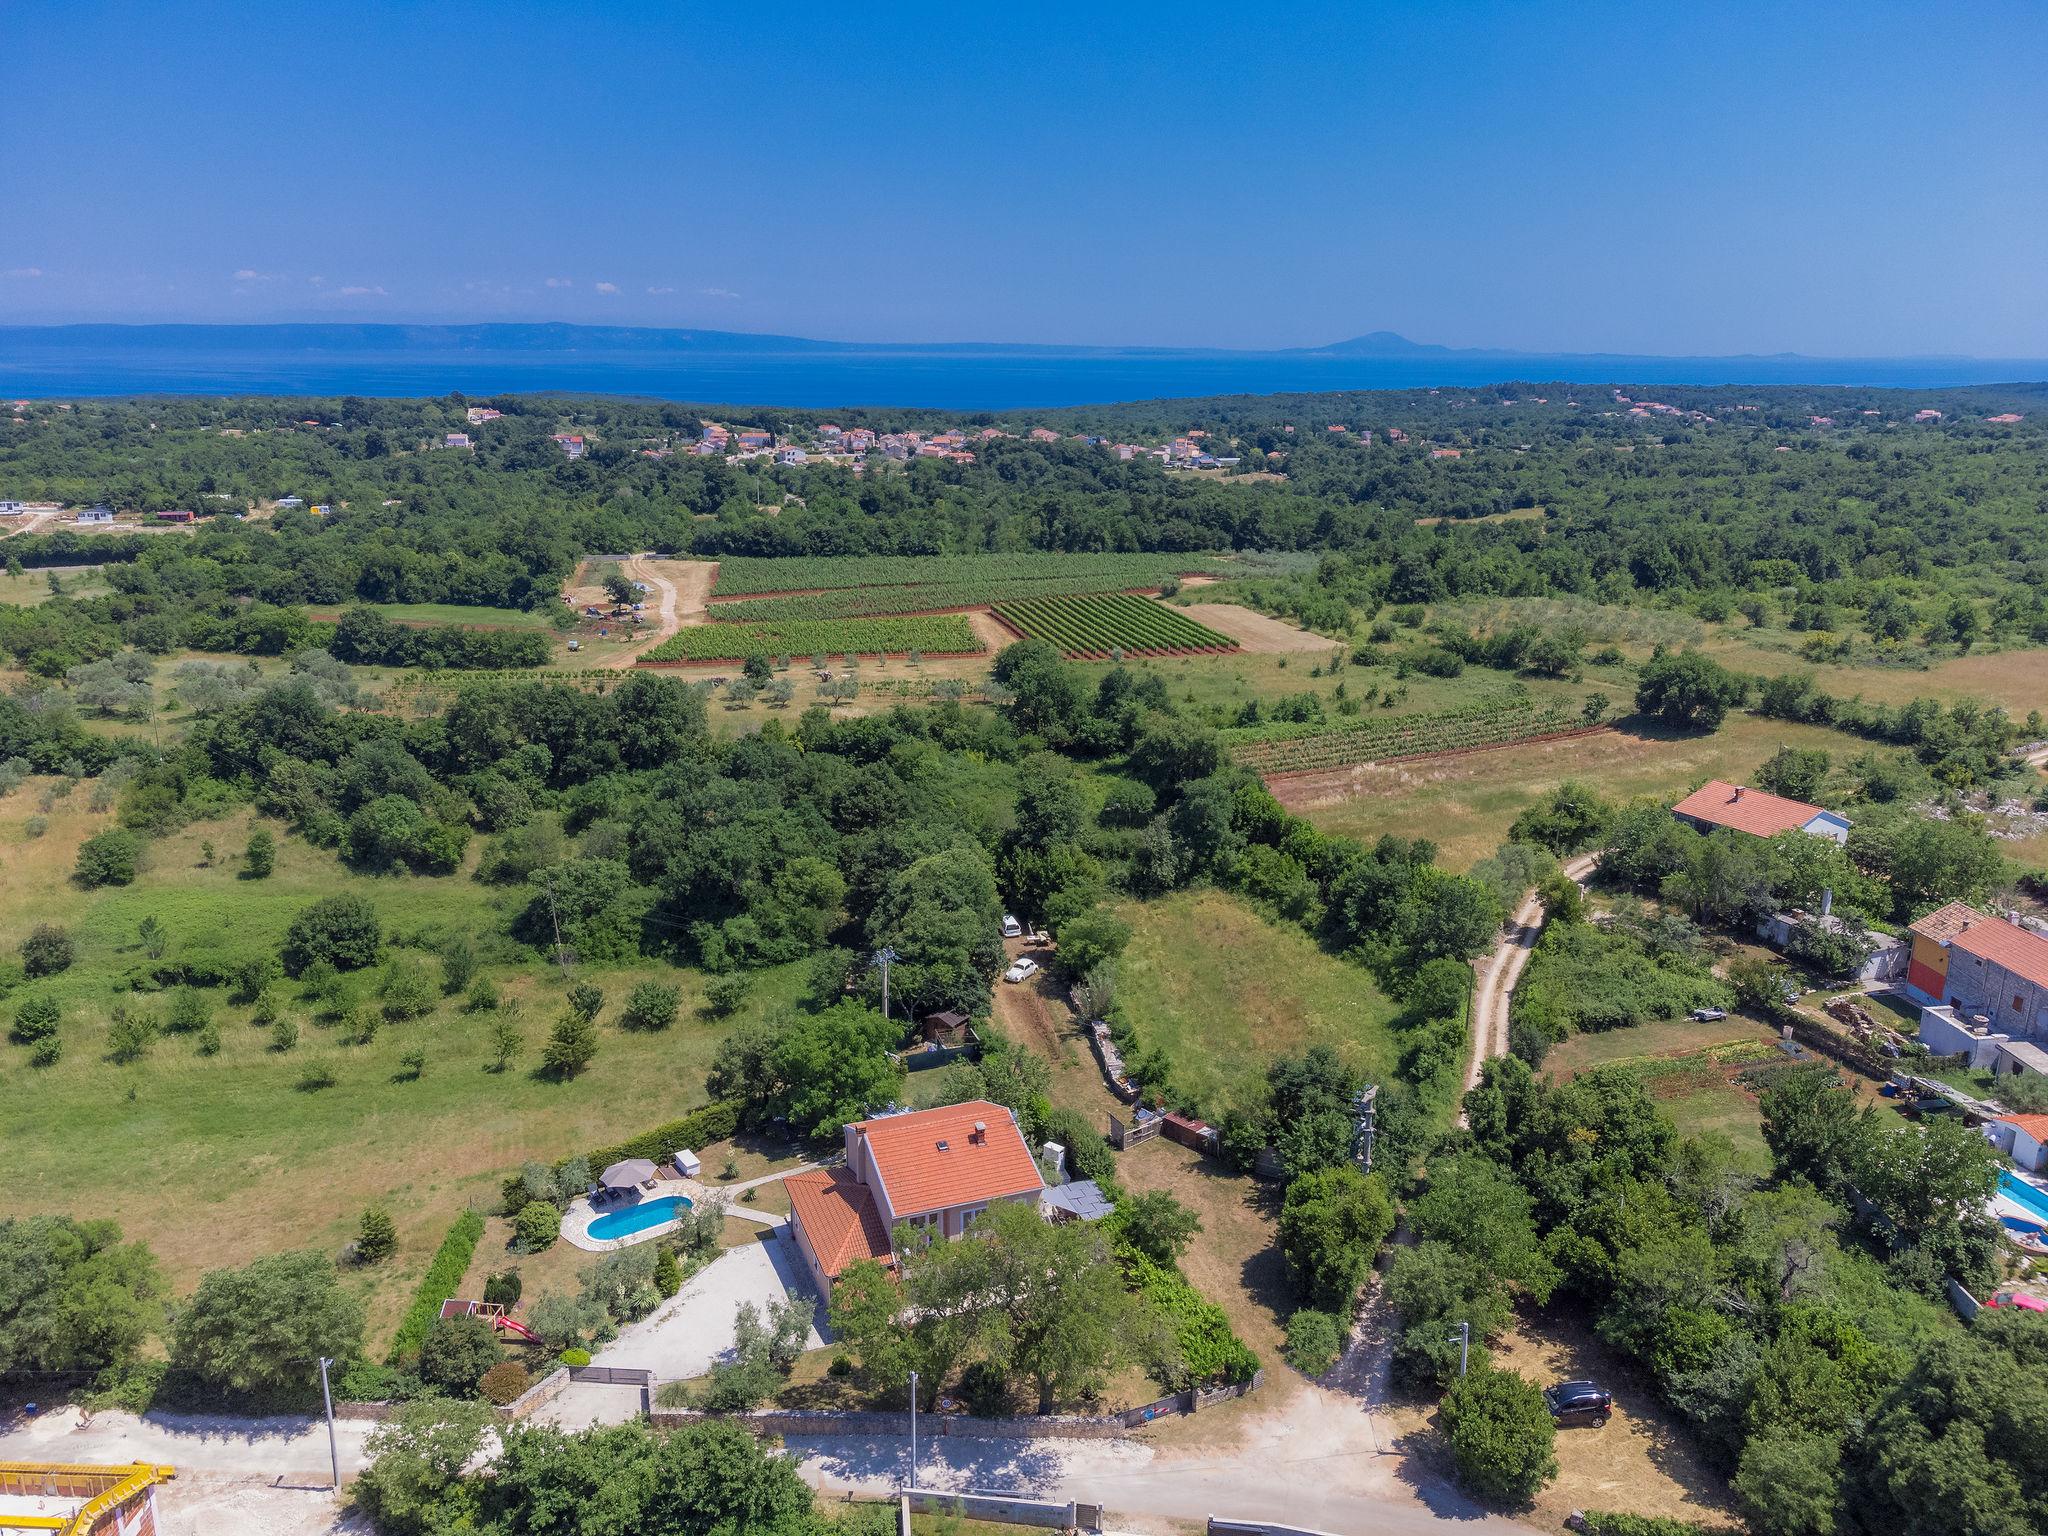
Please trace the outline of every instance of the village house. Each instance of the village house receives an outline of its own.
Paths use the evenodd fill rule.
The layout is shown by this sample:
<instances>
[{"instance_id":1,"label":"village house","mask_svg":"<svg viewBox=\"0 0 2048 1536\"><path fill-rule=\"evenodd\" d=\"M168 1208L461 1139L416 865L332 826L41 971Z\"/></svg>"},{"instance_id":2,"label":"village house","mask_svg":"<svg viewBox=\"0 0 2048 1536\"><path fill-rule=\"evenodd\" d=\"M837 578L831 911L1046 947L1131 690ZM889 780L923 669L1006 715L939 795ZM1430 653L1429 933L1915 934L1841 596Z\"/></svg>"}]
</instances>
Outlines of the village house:
<instances>
[{"instance_id":1,"label":"village house","mask_svg":"<svg viewBox=\"0 0 2048 1536\"><path fill-rule=\"evenodd\" d=\"M894 1234L903 1226L933 1238L959 1238L992 1203L1011 1200L1039 1203L1046 1183L1010 1109L977 1099L945 1107L876 1117L845 1126L845 1164L791 1176L783 1182L791 1201L790 1230L821 1294L829 1297L833 1283L851 1264L866 1258L888 1265L895 1263Z\"/></svg>"},{"instance_id":2,"label":"village house","mask_svg":"<svg viewBox=\"0 0 2048 1536\"><path fill-rule=\"evenodd\" d=\"M467 407L465 414L467 422L471 425L480 425L493 420L500 419L502 413L494 409L482 407Z\"/></svg>"},{"instance_id":3,"label":"village house","mask_svg":"<svg viewBox=\"0 0 2048 1536\"><path fill-rule=\"evenodd\" d=\"M443 444L444 448L455 449L470 449L473 445L470 439L466 433L453 432L445 434Z\"/></svg>"},{"instance_id":4,"label":"village house","mask_svg":"<svg viewBox=\"0 0 2048 1536\"><path fill-rule=\"evenodd\" d=\"M1673 817L1703 832L1723 827L1764 838L1795 829L1845 844L1852 824L1848 818L1822 807L1711 779L1707 784L1672 806Z\"/></svg>"},{"instance_id":5,"label":"village house","mask_svg":"<svg viewBox=\"0 0 2048 1536\"><path fill-rule=\"evenodd\" d=\"M103 525L110 524L116 519L113 510L103 505L97 505L79 513L75 521L80 525Z\"/></svg>"},{"instance_id":6,"label":"village house","mask_svg":"<svg viewBox=\"0 0 2048 1536\"><path fill-rule=\"evenodd\" d=\"M2042 1172L2048 1161L2048 1114L2026 1113L2000 1116L1985 1127L1986 1133L1999 1150L2010 1156L2016 1165L2029 1172Z\"/></svg>"},{"instance_id":7,"label":"village house","mask_svg":"<svg viewBox=\"0 0 2048 1536\"><path fill-rule=\"evenodd\" d=\"M19 500L5 499L0 501L0 516L20 516L26 512L26 503Z\"/></svg>"},{"instance_id":8,"label":"village house","mask_svg":"<svg viewBox=\"0 0 2048 1536\"><path fill-rule=\"evenodd\" d=\"M1986 914L1960 902L1952 902L1909 925L1911 947L1903 990L1931 1010L1944 1004L1957 1025L1984 1032L1982 1037L2038 1047L2048 1043L2048 938L2000 917ZM1923 1013L1922 1038L1929 1037L1929 1021ZM2014 1070L2024 1069L2027 1060L2015 1057ZM1937 1020L1933 1033L1942 1033Z\"/></svg>"},{"instance_id":9,"label":"village house","mask_svg":"<svg viewBox=\"0 0 2048 1536\"><path fill-rule=\"evenodd\" d=\"M583 436L579 434L562 433L553 435L553 440L571 461L579 459L584 455L586 445Z\"/></svg>"},{"instance_id":10,"label":"village house","mask_svg":"<svg viewBox=\"0 0 2048 1536\"><path fill-rule=\"evenodd\" d=\"M737 443L742 450L766 449L773 447L773 435L765 430L753 429L744 429L737 434Z\"/></svg>"}]
</instances>

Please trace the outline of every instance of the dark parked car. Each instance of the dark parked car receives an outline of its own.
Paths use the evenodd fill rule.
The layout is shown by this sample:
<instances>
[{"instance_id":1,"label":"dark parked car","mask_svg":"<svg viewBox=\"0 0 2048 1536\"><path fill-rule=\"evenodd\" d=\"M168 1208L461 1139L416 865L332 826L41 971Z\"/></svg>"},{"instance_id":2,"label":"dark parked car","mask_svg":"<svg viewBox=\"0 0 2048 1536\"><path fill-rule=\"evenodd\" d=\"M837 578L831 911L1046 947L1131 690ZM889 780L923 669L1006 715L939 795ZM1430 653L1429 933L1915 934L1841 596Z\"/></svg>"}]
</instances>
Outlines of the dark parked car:
<instances>
[{"instance_id":1,"label":"dark parked car","mask_svg":"<svg viewBox=\"0 0 2048 1536\"><path fill-rule=\"evenodd\" d=\"M1613 1395L1591 1381L1570 1381L1545 1389L1543 1394L1554 1421L1561 1425L1584 1423L1596 1425L1604 1425L1612 1414Z\"/></svg>"}]
</instances>

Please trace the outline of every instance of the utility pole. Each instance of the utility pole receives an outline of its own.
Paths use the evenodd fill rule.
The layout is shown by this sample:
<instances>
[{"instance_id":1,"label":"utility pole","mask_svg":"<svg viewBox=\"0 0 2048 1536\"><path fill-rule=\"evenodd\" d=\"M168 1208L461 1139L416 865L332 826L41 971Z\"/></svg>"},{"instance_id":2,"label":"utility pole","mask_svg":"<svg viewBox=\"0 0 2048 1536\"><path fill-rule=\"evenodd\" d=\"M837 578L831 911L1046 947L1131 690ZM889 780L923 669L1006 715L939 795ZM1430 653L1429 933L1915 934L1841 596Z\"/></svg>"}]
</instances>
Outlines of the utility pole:
<instances>
[{"instance_id":1,"label":"utility pole","mask_svg":"<svg viewBox=\"0 0 2048 1536\"><path fill-rule=\"evenodd\" d=\"M330 1455L333 1487L338 1493L340 1486L338 1448L329 1378L329 1370L334 1361L323 1356L318 1362L322 1384L323 1398L330 1441Z\"/></svg>"},{"instance_id":2,"label":"utility pole","mask_svg":"<svg viewBox=\"0 0 2048 1536\"><path fill-rule=\"evenodd\" d=\"M1377 1085L1366 1085L1354 1097L1351 1108L1353 1131L1351 1152L1354 1161L1366 1172L1371 1172L1375 1133Z\"/></svg>"},{"instance_id":3,"label":"utility pole","mask_svg":"<svg viewBox=\"0 0 2048 1536\"><path fill-rule=\"evenodd\" d=\"M1469 1361L1469 1345L1470 1327L1469 1322L1459 1322L1457 1334L1447 1336L1447 1338L1456 1338L1460 1344L1460 1367L1459 1374L1461 1378L1466 1377Z\"/></svg>"},{"instance_id":4,"label":"utility pole","mask_svg":"<svg viewBox=\"0 0 2048 1536\"><path fill-rule=\"evenodd\" d=\"M560 932L558 915L552 883L551 875L545 879L544 884L549 906L552 927L554 936L556 957L559 969L566 982L569 968Z\"/></svg>"},{"instance_id":5,"label":"utility pole","mask_svg":"<svg viewBox=\"0 0 2048 1536\"><path fill-rule=\"evenodd\" d=\"M909 1372L910 1394L910 1445L909 1490L915 1493L917 1485L917 1420L918 1372L914 1370Z\"/></svg>"},{"instance_id":6,"label":"utility pole","mask_svg":"<svg viewBox=\"0 0 2048 1536\"><path fill-rule=\"evenodd\" d=\"M902 957L890 947L885 946L874 955L871 968L880 968L882 980L882 1014L885 1019L889 1017L890 1005L890 966Z\"/></svg>"}]
</instances>

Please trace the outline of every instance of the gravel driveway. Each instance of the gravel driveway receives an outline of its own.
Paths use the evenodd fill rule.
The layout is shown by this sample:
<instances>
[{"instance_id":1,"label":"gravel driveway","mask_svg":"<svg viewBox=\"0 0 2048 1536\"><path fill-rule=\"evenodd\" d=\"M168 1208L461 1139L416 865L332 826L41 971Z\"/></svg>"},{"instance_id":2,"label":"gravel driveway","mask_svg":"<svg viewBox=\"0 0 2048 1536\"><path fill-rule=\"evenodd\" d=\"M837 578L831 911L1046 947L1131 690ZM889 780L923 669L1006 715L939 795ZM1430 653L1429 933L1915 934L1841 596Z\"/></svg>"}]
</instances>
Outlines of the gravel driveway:
<instances>
[{"instance_id":1,"label":"gravel driveway","mask_svg":"<svg viewBox=\"0 0 2048 1536\"><path fill-rule=\"evenodd\" d=\"M734 1346L736 1316L741 1305L750 1301L759 1308L792 1294L817 1304L793 1241L784 1235L787 1227L778 1225L763 1232L757 1240L731 1249L690 1279L681 1291L650 1316L626 1327L619 1337L592 1358L595 1365L650 1369L660 1381L702 1375ZM817 1348L826 1341L815 1321L806 1348Z\"/></svg>"}]
</instances>

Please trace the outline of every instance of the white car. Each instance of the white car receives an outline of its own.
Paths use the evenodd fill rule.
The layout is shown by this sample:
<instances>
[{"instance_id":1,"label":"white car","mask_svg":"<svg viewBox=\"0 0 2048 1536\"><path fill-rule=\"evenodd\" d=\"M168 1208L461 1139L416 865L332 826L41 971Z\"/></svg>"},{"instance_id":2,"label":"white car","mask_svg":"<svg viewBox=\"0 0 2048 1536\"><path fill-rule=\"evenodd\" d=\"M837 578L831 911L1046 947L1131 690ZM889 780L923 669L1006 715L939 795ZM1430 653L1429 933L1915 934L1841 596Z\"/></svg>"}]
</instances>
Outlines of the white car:
<instances>
[{"instance_id":1,"label":"white car","mask_svg":"<svg viewBox=\"0 0 2048 1536\"><path fill-rule=\"evenodd\" d=\"M1038 962L1027 957L1019 957L1003 974L1003 979L1008 982L1015 983L1023 982L1039 970Z\"/></svg>"},{"instance_id":2,"label":"white car","mask_svg":"<svg viewBox=\"0 0 2048 1536\"><path fill-rule=\"evenodd\" d=\"M1724 1010L1707 1007L1702 1007L1691 1011L1690 1018L1695 1021L1704 1022L1713 1022L1726 1019L1728 1015Z\"/></svg>"},{"instance_id":3,"label":"white car","mask_svg":"<svg viewBox=\"0 0 2048 1536\"><path fill-rule=\"evenodd\" d=\"M1024 930L1019 920L1013 914L1004 913L1001 920L1001 933L1004 938L1010 938L1021 937Z\"/></svg>"}]
</instances>

